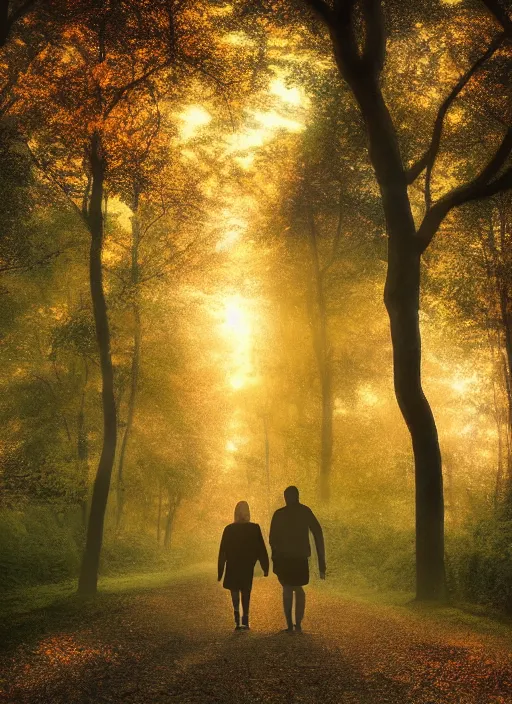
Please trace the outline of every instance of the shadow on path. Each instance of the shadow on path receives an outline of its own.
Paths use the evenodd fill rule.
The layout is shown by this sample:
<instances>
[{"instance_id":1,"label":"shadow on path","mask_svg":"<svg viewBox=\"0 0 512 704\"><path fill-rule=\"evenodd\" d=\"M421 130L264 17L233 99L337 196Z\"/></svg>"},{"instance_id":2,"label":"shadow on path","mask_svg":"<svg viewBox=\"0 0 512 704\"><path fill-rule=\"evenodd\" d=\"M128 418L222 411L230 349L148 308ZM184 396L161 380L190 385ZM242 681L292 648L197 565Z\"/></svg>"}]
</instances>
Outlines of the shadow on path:
<instances>
[{"instance_id":1,"label":"shadow on path","mask_svg":"<svg viewBox=\"0 0 512 704\"><path fill-rule=\"evenodd\" d=\"M253 704L264 702L282 704L512 704L512 657L506 641L497 641L427 620L419 621L406 612L356 602L313 588L309 591L306 623L316 630L299 636L279 633L282 618L279 589L270 580L257 583L254 594L253 631L233 633L228 595L209 577L178 581L167 588L102 598L84 609L65 603L44 614L36 614L36 633L4 660L10 671L4 678L5 694L0 700L14 704L105 704L109 703L146 704Z\"/></svg>"}]
</instances>

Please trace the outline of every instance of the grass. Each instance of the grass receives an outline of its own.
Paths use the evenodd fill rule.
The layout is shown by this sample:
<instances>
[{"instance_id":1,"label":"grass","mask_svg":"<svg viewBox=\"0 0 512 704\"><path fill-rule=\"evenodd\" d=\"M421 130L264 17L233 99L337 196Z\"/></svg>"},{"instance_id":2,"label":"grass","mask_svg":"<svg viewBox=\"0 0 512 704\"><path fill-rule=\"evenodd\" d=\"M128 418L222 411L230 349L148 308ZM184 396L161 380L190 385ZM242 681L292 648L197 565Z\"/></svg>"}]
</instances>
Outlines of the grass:
<instances>
[{"instance_id":1,"label":"grass","mask_svg":"<svg viewBox=\"0 0 512 704\"><path fill-rule=\"evenodd\" d=\"M18 589L4 595L0 603L0 642L4 648L8 650L21 643L29 645L42 634L58 629L69 630L84 620L91 622L123 607L133 594L163 588L174 582L203 573L213 566L205 564L199 564L179 569L101 577L98 584L98 594L90 599L77 595L77 580Z\"/></svg>"},{"instance_id":2,"label":"grass","mask_svg":"<svg viewBox=\"0 0 512 704\"><path fill-rule=\"evenodd\" d=\"M2 595L0 603L0 620L41 609L49 608L53 605L67 600L81 602L76 593L77 587L77 579L58 583L19 588ZM153 572L142 572L100 577L98 584L98 594L100 599L104 595L161 588L173 581L191 576L205 570L207 565L199 564L176 570L161 570Z\"/></svg>"},{"instance_id":3,"label":"grass","mask_svg":"<svg viewBox=\"0 0 512 704\"><path fill-rule=\"evenodd\" d=\"M353 585L344 580L327 581L315 583L315 585L328 592L356 602L371 604L379 607L397 610L403 615L407 615L419 621L433 621L448 627L465 628L479 634L491 635L512 640L512 617L504 615L497 611L485 606L467 603L457 603L439 604L431 602L417 602L413 591L385 590L379 590L366 584L358 578Z\"/></svg>"},{"instance_id":4,"label":"grass","mask_svg":"<svg viewBox=\"0 0 512 704\"><path fill-rule=\"evenodd\" d=\"M167 587L171 583L216 570L214 566L208 562L179 569L101 577L97 597L86 599L76 594L76 581L22 588L9 593L0 601L0 639L8 649L20 643L29 644L43 634L59 629L69 631L85 620L92 622L124 607L134 594ZM334 596L370 605L419 621L433 621L447 628L463 628L477 633L512 639L512 619L493 612L483 607L466 604L437 605L415 602L413 592L393 590L380 591L367 585L359 578L345 580L331 579L324 582L314 579L312 586Z\"/></svg>"}]
</instances>

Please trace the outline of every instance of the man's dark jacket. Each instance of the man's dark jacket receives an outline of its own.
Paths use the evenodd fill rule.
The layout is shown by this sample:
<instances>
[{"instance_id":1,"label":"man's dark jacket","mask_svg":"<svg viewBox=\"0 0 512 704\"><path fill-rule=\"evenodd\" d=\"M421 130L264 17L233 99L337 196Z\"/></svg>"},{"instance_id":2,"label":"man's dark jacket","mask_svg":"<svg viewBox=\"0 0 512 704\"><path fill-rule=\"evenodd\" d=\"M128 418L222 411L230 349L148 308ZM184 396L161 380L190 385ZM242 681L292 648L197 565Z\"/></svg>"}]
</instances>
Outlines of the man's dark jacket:
<instances>
[{"instance_id":1,"label":"man's dark jacket","mask_svg":"<svg viewBox=\"0 0 512 704\"><path fill-rule=\"evenodd\" d=\"M272 550L273 559L281 557L288 558L308 558L311 554L309 538L310 529L314 538L318 557L319 571L324 573L326 569L325 560L325 549L322 529L317 519L309 507L298 502L289 504L279 509L274 513L271 524L269 539Z\"/></svg>"}]
</instances>

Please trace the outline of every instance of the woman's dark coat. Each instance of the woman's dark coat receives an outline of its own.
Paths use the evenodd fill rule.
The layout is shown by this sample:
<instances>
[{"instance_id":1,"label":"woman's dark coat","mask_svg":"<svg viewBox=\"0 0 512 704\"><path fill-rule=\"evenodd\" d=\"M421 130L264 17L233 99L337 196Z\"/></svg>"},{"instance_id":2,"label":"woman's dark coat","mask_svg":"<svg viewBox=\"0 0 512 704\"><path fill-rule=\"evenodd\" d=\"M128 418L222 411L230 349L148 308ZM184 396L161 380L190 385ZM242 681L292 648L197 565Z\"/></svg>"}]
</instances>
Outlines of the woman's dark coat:
<instances>
[{"instance_id":1,"label":"woman's dark coat","mask_svg":"<svg viewBox=\"0 0 512 704\"><path fill-rule=\"evenodd\" d=\"M220 582L226 566L223 587L232 590L244 590L251 589L255 564L258 560L265 574L269 571L269 560L267 551L259 525L251 522L230 523L224 530L219 551L218 566L218 578Z\"/></svg>"}]
</instances>

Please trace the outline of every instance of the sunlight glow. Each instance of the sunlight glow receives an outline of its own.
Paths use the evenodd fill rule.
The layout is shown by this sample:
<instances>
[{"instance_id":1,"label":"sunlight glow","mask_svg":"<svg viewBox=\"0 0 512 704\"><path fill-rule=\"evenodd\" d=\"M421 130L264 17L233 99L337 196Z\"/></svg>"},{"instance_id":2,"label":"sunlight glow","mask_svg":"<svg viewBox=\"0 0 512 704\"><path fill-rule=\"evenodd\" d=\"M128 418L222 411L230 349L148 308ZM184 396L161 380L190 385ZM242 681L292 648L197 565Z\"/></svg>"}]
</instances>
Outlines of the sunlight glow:
<instances>
[{"instance_id":1,"label":"sunlight glow","mask_svg":"<svg viewBox=\"0 0 512 704\"><path fill-rule=\"evenodd\" d=\"M248 224L246 220L240 217L230 208L224 208L221 213L221 218L224 223L226 228L221 237L217 243L215 248L217 252L221 252L231 249L235 243L239 241L248 228Z\"/></svg>"},{"instance_id":2,"label":"sunlight glow","mask_svg":"<svg viewBox=\"0 0 512 704\"><path fill-rule=\"evenodd\" d=\"M228 34L223 38L225 42L234 46L250 46L254 44L254 41L245 33L241 31L236 32L232 32Z\"/></svg>"},{"instance_id":3,"label":"sunlight glow","mask_svg":"<svg viewBox=\"0 0 512 704\"><path fill-rule=\"evenodd\" d=\"M455 391L461 395L465 395L473 386L478 385L479 380L476 374L471 375L473 376L468 377L457 375L453 377L450 381L450 387Z\"/></svg>"},{"instance_id":4,"label":"sunlight glow","mask_svg":"<svg viewBox=\"0 0 512 704\"><path fill-rule=\"evenodd\" d=\"M229 360L228 384L235 390L240 390L249 383L253 374L253 367L251 359L252 353L252 328L246 300L237 294L225 298L224 303L223 321L221 328L231 347L231 354Z\"/></svg>"},{"instance_id":5,"label":"sunlight glow","mask_svg":"<svg viewBox=\"0 0 512 704\"><path fill-rule=\"evenodd\" d=\"M277 96L284 102L297 107L303 105L304 101L301 91L295 86L288 87L282 79L277 78L270 83L270 93Z\"/></svg>"},{"instance_id":6,"label":"sunlight glow","mask_svg":"<svg viewBox=\"0 0 512 704\"><path fill-rule=\"evenodd\" d=\"M289 119L281 115L275 111L270 111L264 112L258 111L254 113L254 118L264 127L270 130L283 129L293 132L298 132L304 130L304 125L294 120Z\"/></svg>"},{"instance_id":7,"label":"sunlight glow","mask_svg":"<svg viewBox=\"0 0 512 704\"><path fill-rule=\"evenodd\" d=\"M119 225L129 233L131 230L131 222L133 214L131 209L117 197L111 197L108 201L108 215L115 216Z\"/></svg>"},{"instance_id":8,"label":"sunlight glow","mask_svg":"<svg viewBox=\"0 0 512 704\"><path fill-rule=\"evenodd\" d=\"M242 132L236 133L228 136L226 140L228 147L227 152L228 154L239 151L246 151L261 148L265 142L265 135L263 130L251 129L247 129Z\"/></svg>"},{"instance_id":9,"label":"sunlight glow","mask_svg":"<svg viewBox=\"0 0 512 704\"><path fill-rule=\"evenodd\" d=\"M334 415L339 416L344 416L348 415L348 410L346 407L339 398L335 398L334 403Z\"/></svg>"},{"instance_id":10,"label":"sunlight glow","mask_svg":"<svg viewBox=\"0 0 512 704\"><path fill-rule=\"evenodd\" d=\"M178 115L183 123L180 130L180 134L183 141L186 141L196 136L199 131L205 126L211 122L212 116L202 106L196 105L191 105Z\"/></svg>"},{"instance_id":11,"label":"sunlight glow","mask_svg":"<svg viewBox=\"0 0 512 704\"><path fill-rule=\"evenodd\" d=\"M358 394L359 400L361 404L366 406L373 407L379 404L380 400L378 395L373 391L370 385L363 385L358 390Z\"/></svg>"}]
</instances>

